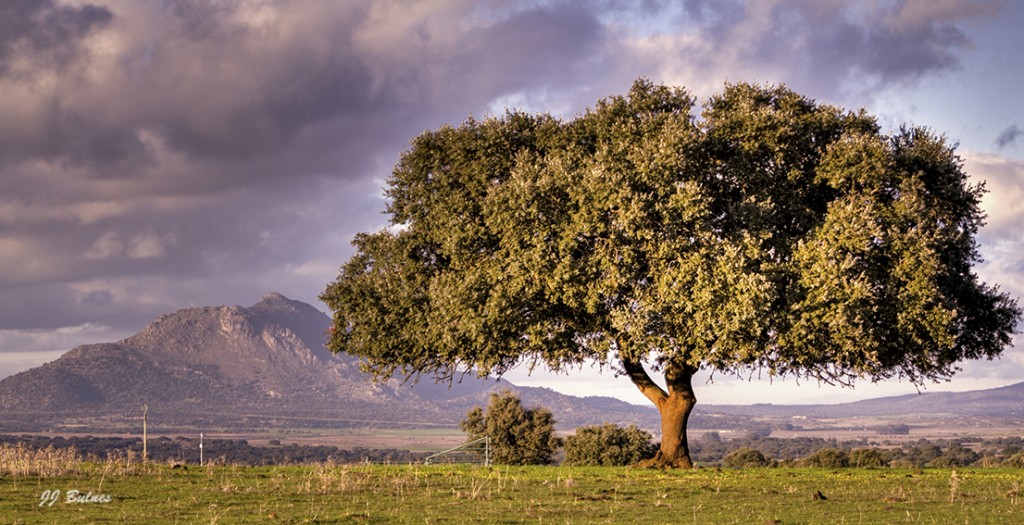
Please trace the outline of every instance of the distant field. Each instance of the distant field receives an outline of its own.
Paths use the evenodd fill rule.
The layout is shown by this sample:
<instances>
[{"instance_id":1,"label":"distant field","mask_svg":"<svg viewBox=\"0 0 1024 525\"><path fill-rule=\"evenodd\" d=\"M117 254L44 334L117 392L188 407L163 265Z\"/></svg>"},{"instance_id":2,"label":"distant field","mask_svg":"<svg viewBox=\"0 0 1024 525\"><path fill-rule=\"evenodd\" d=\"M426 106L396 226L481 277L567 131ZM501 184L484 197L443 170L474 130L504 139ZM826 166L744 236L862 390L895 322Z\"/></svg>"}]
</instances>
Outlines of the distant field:
<instances>
[{"instance_id":1,"label":"distant field","mask_svg":"<svg viewBox=\"0 0 1024 525\"><path fill-rule=\"evenodd\" d=\"M62 464L55 460L50 469L40 462L41 475L8 469L0 477L0 516L4 523L148 523L159 524L184 523L223 524L248 523L610 523L648 524L713 523L766 524L815 523L1024 523L1024 471L1007 469L839 470L798 468L772 469L665 471L618 468L438 466L369 466L187 467L118 462ZM72 489L80 492L70 503L66 497Z\"/></svg>"},{"instance_id":2,"label":"distant field","mask_svg":"<svg viewBox=\"0 0 1024 525\"><path fill-rule=\"evenodd\" d=\"M207 432L203 435L208 439L243 439L255 446L266 446L272 439L284 444L335 446L344 449L364 448L409 450L415 452L444 450L465 442L466 434L457 428L403 429L341 429L331 428L317 429L304 428L300 429L269 429L259 432ZM87 436L104 437L141 438L141 433L58 432L19 432L14 435L31 435L73 437L83 437ZM149 440L155 440L162 437L174 438L180 436L199 439L198 433L172 433L150 432Z\"/></svg>"},{"instance_id":3,"label":"distant field","mask_svg":"<svg viewBox=\"0 0 1024 525\"><path fill-rule=\"evenodd\" d=\"M273 440L286 444L335 446L344 449L367 448L409 450L415 452L444 450L465 442L466 434L457 428L409 429L330 429L272 429L259 433L238 433L224 432L205 434L210 439L243 439L256 446L264 446Z\"/></svg>"},{"instance_id":4,"label":"distant field","mask_svg":"<svg viewBox=\"0 0 1024 525\"><path fill-rule=\"evenodd\" d=\"M770 436L783 439L802 437L810 437L833 438L839 440L846 440L865 439L874 444L889 443L906 443L926 439L930 440L961 439L966 437L988 439L993 438L1022 436L1022 426L994 426L976 427L952 425L941 425L937 424L929 426L912 426L908 434L902 435L890 435L880 434L876 431L836 426L827 428L795 430L774 430ZM723 437L728 437L729 433L723 433Z\"/></svg>"}]
</instances>

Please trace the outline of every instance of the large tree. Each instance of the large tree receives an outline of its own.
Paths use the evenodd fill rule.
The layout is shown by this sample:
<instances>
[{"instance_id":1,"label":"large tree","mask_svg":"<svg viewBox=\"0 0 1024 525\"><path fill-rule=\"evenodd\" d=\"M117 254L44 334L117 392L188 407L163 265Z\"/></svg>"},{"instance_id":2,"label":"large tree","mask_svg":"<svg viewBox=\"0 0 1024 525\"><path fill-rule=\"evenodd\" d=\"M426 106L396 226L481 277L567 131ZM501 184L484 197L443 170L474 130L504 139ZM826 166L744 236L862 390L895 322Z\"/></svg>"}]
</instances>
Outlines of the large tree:
<instances>
[{"instance_id":1,"label":"large tree","mask_svg":"<svg viewBox=\"0 0 1024 525\"><path fill-rule=\"evenodd\" d=\"M690 467L686 422L696 400L691 379L701 368L731 375L758 370L773 376L796 376L836 384L900 377L916 384L950 377L961 360L997 357L1009 343L1021 313L1014 299L979 280L971 266L980 260L974 238L985 217L979 206L983 186L970 184L952 145L928 131L909 127L885 136L872 116L814 102L783 87L735 84L705 102L699 118L688 92L638 79L626 97L611 97L570 121L518 113L440 128L417 137L398 163L386 187L392 228L355 237L356 253L320 298L335 312L329 348L363 357L365 366L380 377L427 373L446 380L466 371L499 375L522 363L563 372L593 361L626 374L662 414L662 441L653 465ZM664 388L650 374L663 374Z\"/></svg>"}]
</instances>

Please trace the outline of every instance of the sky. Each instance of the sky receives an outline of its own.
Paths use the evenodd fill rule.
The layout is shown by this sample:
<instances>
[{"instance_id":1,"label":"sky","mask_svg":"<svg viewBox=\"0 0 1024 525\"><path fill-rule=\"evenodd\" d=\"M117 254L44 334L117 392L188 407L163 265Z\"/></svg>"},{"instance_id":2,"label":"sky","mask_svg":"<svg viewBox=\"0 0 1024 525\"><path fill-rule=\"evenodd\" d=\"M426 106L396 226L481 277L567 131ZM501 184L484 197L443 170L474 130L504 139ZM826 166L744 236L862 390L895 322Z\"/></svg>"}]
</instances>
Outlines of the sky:
<instances>
[{"instance_id":1,"label":"sky","mask_svg":"<svg viewBox=\"0 0 1024 525\"><path fill-rule=\"evenodd\" d=\"M969 176L989 189L983 203L989 222L977 238L985 261L975 268L983 280L1019 298L1024 292L1024 82L1024 2L992 0L639 0L443 0L429 1L365 0L41 0L0 2L0 378L51 361L78 344L114 341L136 333L157 316L190 306L253 304L271 290L327 310L317 297L351 255L353 235L385 228L383 184L413 137L443 125L517 109L571 119L604 97L624 94L637 77L686 88L701 100L721 91L728 81L784 85L819 102L870 111L889 132L906 123L928 127L957 143ZM701 376L696 385L700 403L834 402L918 391L914 385L894 381L845 389L755 376L739 378ZM626 378L587 368L565 376L513 370L510 381L581 395L611 395L637 403L646 402ZM927 391L966 390L1024 382L1024 343L994 362L967 362L951 382L925 386Z\"/></svg>"}]
</instances>

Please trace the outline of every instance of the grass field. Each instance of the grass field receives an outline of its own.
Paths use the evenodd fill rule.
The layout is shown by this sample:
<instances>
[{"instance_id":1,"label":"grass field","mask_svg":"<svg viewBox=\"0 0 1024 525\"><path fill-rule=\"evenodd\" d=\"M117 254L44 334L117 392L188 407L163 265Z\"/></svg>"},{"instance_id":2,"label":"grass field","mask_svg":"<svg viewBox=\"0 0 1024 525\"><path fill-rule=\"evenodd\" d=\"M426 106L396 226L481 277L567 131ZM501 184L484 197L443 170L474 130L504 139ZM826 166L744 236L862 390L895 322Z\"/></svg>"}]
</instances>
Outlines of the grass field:
<instances>
[{"instance_id":1,"label":"grass field","mask_svg":"<svg viewBox=\"0 0 1024 525\"><path fill-rule=\"evenodd\" d=\"M670 471L601 467L412 466L334 465L260 467L218 466L174 468L170 465L139 464L129 458L101 463L39 459L21 464L8 463L0 475L0 523L11 524L129 523L180 524L293 523L593 523L666 524L924 523L995 524L1024 522L1024 471L1011 469L833 470L802 468ZM78 491L78 496L68 500L69 491ZM826 499L814 498L820 492Z\"/></svg>"}]
</instances>

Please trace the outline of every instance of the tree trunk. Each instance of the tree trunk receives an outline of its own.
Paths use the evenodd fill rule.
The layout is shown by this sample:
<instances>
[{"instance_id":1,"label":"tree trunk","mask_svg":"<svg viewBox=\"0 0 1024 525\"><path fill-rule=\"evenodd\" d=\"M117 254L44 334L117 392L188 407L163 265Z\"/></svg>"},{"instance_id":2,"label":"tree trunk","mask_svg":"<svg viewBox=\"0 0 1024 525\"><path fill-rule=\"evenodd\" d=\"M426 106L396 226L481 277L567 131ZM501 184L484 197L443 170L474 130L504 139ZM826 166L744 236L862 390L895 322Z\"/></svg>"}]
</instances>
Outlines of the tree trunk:
<instances>
[{"instance_id":1,"label":"tree trunk","mask_svg":"<svg viewBox=\"0 0 1024 525\"><path fill-rule=\"evenodd\" d=\"M665 374L668 391L664 390L653 381L641 364L627 359L622 359L624 368L630 378L643 394L654 403L658 410L661 418L662 437L659 451L654 458L641 462L638 466L657 468L694 468L690 456L686 432L688 419L697 400L692 387L692 375L696 371L684 365L670 364L666 366Z\"/></svg>"}]
</instances>

